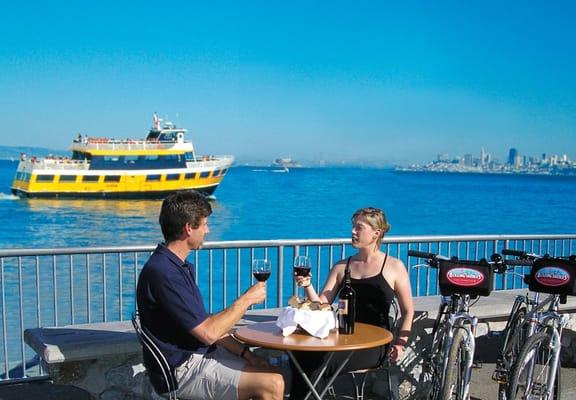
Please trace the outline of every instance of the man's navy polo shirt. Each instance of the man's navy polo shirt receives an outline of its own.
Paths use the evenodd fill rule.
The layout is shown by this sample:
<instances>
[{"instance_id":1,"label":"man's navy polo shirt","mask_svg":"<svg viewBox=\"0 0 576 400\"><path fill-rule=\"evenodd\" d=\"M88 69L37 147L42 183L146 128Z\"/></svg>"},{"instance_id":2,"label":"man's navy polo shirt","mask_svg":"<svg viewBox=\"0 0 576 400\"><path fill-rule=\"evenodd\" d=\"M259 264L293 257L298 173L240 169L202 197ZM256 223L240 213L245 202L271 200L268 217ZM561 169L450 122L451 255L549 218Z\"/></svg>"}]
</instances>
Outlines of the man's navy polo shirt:
<instances>
[{"instance_id":1,"label":"man's navy polo shirt","mask_svg":"<svg viewBox=\"0 0 576 400\"><path fill-rule=\"evenodd\" d=\"M205 310L200 291L196 284L192 265L181 260L163 244L159 244L144 266L139 276L137 290L137 304L142 323L153 335L157 344L173 370L189 358L192 353L201 353L206 352L207 346L188 333L192 329L204 321L208 316Z\"/></svg>"}]
</instances>

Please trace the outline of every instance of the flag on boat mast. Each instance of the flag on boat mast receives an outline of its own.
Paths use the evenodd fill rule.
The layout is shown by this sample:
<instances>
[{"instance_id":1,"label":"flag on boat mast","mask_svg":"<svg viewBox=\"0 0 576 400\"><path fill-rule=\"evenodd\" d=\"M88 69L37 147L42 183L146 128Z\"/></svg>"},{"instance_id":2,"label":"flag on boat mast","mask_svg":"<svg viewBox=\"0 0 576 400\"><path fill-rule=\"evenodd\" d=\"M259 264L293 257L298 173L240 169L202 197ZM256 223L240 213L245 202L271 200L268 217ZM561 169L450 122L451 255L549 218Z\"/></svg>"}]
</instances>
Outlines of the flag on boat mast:
<instances>
[{"instance_id":1,"label":"flag on boat mast","mask_svg":"<svg viewBox=\"0 0 576 400\"><path fill-rule=\"evenodd\" d=\"M153 125L154 129L159 130L160 130L160 120L156 112L154 112L153 121Z\"/></svg>"}]
</instances>

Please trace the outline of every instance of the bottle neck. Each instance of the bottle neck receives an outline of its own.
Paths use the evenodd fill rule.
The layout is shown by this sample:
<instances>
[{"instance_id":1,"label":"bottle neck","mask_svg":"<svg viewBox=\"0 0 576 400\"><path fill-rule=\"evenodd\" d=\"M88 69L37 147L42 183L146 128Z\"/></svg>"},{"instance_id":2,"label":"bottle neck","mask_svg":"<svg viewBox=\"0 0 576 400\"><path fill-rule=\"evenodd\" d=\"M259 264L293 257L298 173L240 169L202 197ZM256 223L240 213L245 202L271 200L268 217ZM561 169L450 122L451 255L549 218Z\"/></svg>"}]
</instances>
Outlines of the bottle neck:
<instances>
[{"instance_id":1,"label":"bottle neck","mask_svg":"<svg viewBox=\"0 0 576 400\"><path fill-rule=\"evenodd\" d=\"M351 281L350 272L348 269L345 273L344 280L344 285L347 286L351 286Z\"/></svg>"}]
</instances>

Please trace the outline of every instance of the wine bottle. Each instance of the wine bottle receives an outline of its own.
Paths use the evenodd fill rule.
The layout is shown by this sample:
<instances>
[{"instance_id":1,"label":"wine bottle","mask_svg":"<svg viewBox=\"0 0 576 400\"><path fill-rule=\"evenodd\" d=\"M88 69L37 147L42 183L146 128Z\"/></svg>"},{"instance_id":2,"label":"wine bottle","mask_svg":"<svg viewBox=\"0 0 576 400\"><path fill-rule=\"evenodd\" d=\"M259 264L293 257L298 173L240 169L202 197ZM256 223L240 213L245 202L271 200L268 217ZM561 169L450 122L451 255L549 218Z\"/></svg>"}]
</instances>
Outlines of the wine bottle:
<instances>
[{"instance_id":1,"label":"wine bottle","mask_svg":"<svg viewBox=\"0 0 576 400\"><path fill-rule=\"evenodd\" d=\"M339 327L338 329L340 334L354 334L354 326L356 314L355 310L356 296L355 290L351 287L350 270L347 268L345 272L344 284L339 294L338 313L338 323Z\"/></svg>"}]
</instances>

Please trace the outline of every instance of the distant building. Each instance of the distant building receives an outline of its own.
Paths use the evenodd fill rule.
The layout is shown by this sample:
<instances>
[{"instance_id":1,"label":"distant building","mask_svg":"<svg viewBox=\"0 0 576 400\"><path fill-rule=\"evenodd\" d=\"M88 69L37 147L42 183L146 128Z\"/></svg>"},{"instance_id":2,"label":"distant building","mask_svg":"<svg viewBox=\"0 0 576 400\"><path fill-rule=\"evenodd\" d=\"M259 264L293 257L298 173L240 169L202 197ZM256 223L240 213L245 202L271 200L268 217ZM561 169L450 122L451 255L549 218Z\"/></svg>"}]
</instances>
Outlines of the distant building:
<instances>
[{"instance_id":1,"label":"distant building","mask_svg":"<svg viewBox=\"0 0 576 400\"><path fill-rule=\"evenodd\" d=\"M517 156L518 156L518 152L516 148L510 148L509 153L508 160L508 164L513 165L515 165Z\"/></svg>"},{"instance_id":2,"label":"distant building","mask_svg":"<svg viewBox=\"0 0 576 400\"><path fill-rule=\"evenodd\" d=\"M441 163L444 163L449 161L449 157L447 153L437 154L437 161Z\"/></svg>"}]
</instances>

